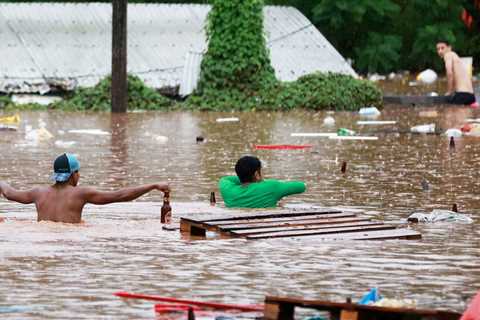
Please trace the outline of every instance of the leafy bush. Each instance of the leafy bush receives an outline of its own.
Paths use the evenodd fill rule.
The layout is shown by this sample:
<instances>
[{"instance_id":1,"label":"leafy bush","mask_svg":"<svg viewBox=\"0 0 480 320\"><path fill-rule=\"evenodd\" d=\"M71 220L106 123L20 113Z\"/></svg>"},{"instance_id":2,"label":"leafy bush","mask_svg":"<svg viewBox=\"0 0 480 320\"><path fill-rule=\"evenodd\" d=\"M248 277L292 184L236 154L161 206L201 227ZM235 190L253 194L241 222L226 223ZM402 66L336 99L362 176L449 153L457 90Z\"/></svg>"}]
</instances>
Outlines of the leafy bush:
<instances>
[{"instance_id":1,"label":"leafy bush","mask_svg":"<svg viewBox=\"0 0 480 320\"><path fill-rule=\"evenodd\" d=\"M327 109L357 111L360 107L373 106L381 107L382 99L382 92L370 81L356 79L350 76L338 74L326 73L314 73L300 78L296 81L282 84L277 91L270 91L270 102L275 104L279 109L288 110L298 107L316 110Z\"/></svg>"},{"instance_id":2,"label":"leafy bush","mask_svg":"<svg viewBox=\"0 0 480 320\"><path fill-rule=\"evenodd\" d=\"M11 100L9 96L7 95L0 95L0 109L3 108L7 107L11 102Z\"/></svg>"},{"instance_id":3,"label":"leafy bush","mask_svg":"<svg viewBox=\"0 0 480 320\"><path fill-rule=\"evenodd\" d=\"M50 107L55 109L72 110L78 110L107 111L111 110L111 76L109 76L99 82L96 86L88 88L80 88L66 96L65 100L54 103ZM131 110L137 109L152 110L164 109L172 106L172 101L163 96L153 89L145 85L141 79L133 75L128 75L127 79L128 87L128 108Z\"/></svg>"}]
</instances>

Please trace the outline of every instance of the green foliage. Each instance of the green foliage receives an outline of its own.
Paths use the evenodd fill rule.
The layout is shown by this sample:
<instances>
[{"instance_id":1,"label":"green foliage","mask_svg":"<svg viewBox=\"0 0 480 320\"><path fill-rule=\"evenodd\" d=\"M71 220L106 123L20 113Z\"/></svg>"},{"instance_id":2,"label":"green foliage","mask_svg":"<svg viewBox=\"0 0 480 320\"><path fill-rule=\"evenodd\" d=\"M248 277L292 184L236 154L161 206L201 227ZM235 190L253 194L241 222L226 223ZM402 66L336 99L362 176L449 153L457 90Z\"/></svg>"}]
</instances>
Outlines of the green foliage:
<instances>
[{"instance_id":1,"label":"green foliage","mask_svg":"<svg viewBox=\"0 0 480 320\"><path fill-rule=\"evenodd\" d=\"M371 81L359 80L347 75L318 73L314 73L300 78L296 81L283 83L279 82L275 85L260 91L252 96L245 96L241 91L216 91L209 95L209 99L197 96L190 99L188 105L193 108L204 110L226 111L233 110L290 110L296 108L301 108L317 110L327 110L325 109L356 111L361 107L370 106L382 107L382 93Z\"/></svg>"},{"instance_id":2,"label":"green foliage","mask_svg":"<svg viewBox=\"0 0 480 320\"><path fill-rule=\"evenodd\" d=\"M209 41L208 50L202 61L199 87L193 96L186 101L186 105L191 108L203 110L288 110L298 107L317 109L357 110L361 107L368 105L379 105L381 101L381 93L374 85L368 82L355 79L349 76L319 73L301 77L298 81L283 83L277 81L271 66L263 32L263 0L213 0L214 5L208 16L207 34ZM383 41L383 37L373 38L377 43Z\"/></svg>"},{"instance_id":3,"label":"green foliage","mask_svg":"<svg viewBox=\"0 0 480 320\"><path fill-rule=\"evenodd\" d=\"M67 96L65 100L54 103L50 107L55 109L72 110L76 110L107 111L111 110L111 76L109 76L99 82L96 86L88 88L80 88ZM172 106L172 101L163 96L153 89L146 86L141 79L133 75L128 75L127 81L128 83L128 109L132 110L137 109L152 110L165 109Z\"/></svg>"},{"instance_id":4,"label":"green foliage","mask_svg":"<svg viewBox=\"0 0 480 320\"><path fill-rule=\"evenodd\" d=\"M217 95L216 91L225 91L225 95L236 95L242 92L247 96L275 82L274 71L270 64L269 54L266 47L263 29L263 0L213 0L213 9L209 12L207 25L208 49L202 61L200 78L197 92L199 96Z\"/></svg>"},{"instance_id":5,"label":"green foliage","mask_svg":"<svg viewBox=\"0 0 480 320\"><path fill-rule=\"evenodd\" d=\"M11 100L9 96L7 95L0 95L0 109L4 108L8 105L11 104Z\"/></svg>"},{"instance_id":6,"label":"green foliage","mask_svg":"<svg viewBox=\"0 0 480 320\"><path fill-rule=\"evenodd\" d=\"M454 45L454 49L461 55L477 56L480 50L478 46L473 45L479 30L468 31L460 18L461 11L465 8L472 10L472 0L434 0L430 1L420 0L360 0L356 1L342 0L320 0L313 10L312 20L317 26L343 55L353 59L355 69L363 73L372 72L379 72L384 73L401 69L414 70L420 70L428 67L443 71L443 63L436 53L435 46L438 39L447 39ZM478 63L477 58L474 62Z\"/></svg>"},{"instance_id":7,"label":"green foliage","mask_svg":"<svg viewBox=\"0 0 480 320\"><path fill-rule=\"evenodd\" d=\"M369 106L374 106L381 107L382 99L382 93L372 82L364 80L359 80L347 75L328 73L315 73L301 77L296 81L282 84L278 91L271 91L269 94L275 106L283 110L287 110L299 107L316 110L327 109L356 111L362 107Z\"/></svg>"}]
</instances>

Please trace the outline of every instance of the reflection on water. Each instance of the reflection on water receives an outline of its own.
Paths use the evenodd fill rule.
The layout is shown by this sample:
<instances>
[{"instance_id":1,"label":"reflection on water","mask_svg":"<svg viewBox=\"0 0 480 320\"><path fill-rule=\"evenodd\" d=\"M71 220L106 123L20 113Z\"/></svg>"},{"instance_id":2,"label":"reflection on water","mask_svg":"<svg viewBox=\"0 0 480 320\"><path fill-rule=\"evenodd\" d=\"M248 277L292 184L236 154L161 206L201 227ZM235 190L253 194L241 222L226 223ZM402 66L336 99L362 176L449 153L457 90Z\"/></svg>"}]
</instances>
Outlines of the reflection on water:
<instances>
[{"instance_id":1,"label":"reflection on water","mask_svg":"<svg viewBox=\"0 0 480 320\"><path fill-rule=\"evenodd\" d=\"M84 214L85 225L77 226L35 222L34 207L14 204L0 198L0 215L8 219L0 225L0 311L2 319L129 318L153 319L152 303L126 302L114 297L111 293L121 290L188 298L245 303L261 302L265 294L290 295L339 300L351 295L356 299L371 287L378 286L386 297L415 298L421 306L463 309L466 301L479 289L480 277L479 218L480 209L479 184L480 138L469 137L457 138L455 150L450 152L446 136L404 134L412 125L434 123L443 128L462 125L466 118L479 118L479 112L467 108L407 109L398 107L385 110L379 120L396 120L398 124L392 127L356 126L358 116L348 113L335 113L336 127L324 127L324 112L255 113L233 114L241 120L237 123L216 123L214 119L233 115L218 113L130 113L126 115L51 112L47 113L21 113L23 123L18 132L0 132L0 179L22 188L48 183L53 159L64 151L77 153L81 164L81 184L108 190L124 186L165 180L172 184L173 215L198 217L212 210L208 201L210 191L216 191L219 176L232 173L236 158L248 153L258 155L264 163L264 175L269 177L305 180L308 185L307 193L285 199L283 205L295 206L302 205L346 206L364 209L367 215L386 221L399 221L417 209L449 208L456 202L461 210L471 214L475 224L438 224L416 226L424 235L421 241L325 242L312 238L258 241L228 240L190 242L181 239L177 232L162 231L158 224L162 195L154 192L133 203L100 207L87 207ZM363 134L377 134L379 141L339 141L320 138L290 137L292 132L319 132L334 131L339 127L351 128ZM38 127L38 119L44 120L55 139L28 146L24 142L24 124ZM290 151L253 150L253 144L306 143L315 145L312 150ZM102 129L110 135L72 134L70 129ZM56 140L77 142L72 147L57 147ZM430 191L422 191L421 181L425 178L430 184ZM339 172L342 161L348 161L347 174ZM197 144L195 137L203 135L208 141Z\"/></svg>"}]
</instances>

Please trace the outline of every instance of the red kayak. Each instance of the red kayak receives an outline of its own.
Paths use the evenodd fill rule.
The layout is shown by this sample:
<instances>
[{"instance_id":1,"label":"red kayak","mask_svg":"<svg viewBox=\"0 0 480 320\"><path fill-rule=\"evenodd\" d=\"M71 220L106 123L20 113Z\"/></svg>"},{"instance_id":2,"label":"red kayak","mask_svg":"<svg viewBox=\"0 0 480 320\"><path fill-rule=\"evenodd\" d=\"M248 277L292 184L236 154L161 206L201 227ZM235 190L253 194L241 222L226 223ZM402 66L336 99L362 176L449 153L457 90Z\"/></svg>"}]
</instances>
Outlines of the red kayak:
<instances>
[{"instance_id":1,"label":"red kayak","mask_svg":"<svg viewBox=\"0 0 480 320\"><path fill-rule=\"evenodd\" d=\"M259 150L295 150L311 148L313 146L311 145L295 145L287 144L283 144L281 145L256 145L255 144L254 149Z\"/></svg>"}]
</instances>

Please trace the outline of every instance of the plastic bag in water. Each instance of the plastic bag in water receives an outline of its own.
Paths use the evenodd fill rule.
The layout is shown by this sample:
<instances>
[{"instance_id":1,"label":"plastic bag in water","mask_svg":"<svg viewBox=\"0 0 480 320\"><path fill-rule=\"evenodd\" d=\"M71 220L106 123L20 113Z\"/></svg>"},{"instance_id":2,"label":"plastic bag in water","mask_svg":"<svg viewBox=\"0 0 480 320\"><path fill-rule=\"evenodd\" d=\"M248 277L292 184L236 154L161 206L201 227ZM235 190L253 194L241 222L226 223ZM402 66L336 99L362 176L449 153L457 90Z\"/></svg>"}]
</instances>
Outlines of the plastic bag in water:
<instances>
[{"instance_id":1,"label":"plastic bag in water","mask_svg":"<svg viewBox=\"0 0 480 320\"><path fill-rule=\"evenodd\" d=\"M473 221L471 218L464 214L455 212L454 211L438 209L434 209L431 213L421 212L416 212L411 214L407 219L407 221L412 222L424 222L428 223L441 222L453 222L468 223L472 223Z\"/></svg>"}]
</instances>

